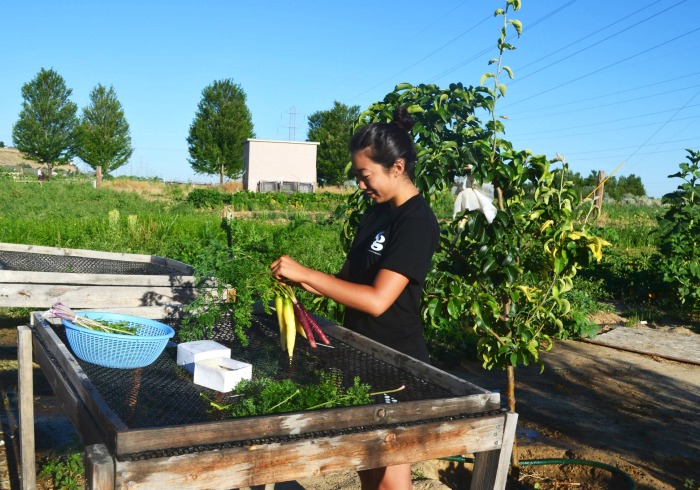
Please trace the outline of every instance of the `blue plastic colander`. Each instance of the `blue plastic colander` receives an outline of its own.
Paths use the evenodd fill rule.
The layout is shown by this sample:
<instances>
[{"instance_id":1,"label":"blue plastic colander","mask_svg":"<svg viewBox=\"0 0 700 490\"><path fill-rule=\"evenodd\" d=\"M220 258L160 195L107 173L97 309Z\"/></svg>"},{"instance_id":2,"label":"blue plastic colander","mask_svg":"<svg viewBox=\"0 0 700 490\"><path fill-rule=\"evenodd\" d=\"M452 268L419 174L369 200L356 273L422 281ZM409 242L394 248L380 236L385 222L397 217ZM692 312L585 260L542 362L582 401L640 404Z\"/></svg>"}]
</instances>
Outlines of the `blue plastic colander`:
<instances>
[{"instance_id":1,"label":"blue plastic colander","mask_svg":"<svg viewBox=\"0 0 700 490\"><path fill-rule=\"evenodd\" d=\"M68 342L75 355L84 361L111 368L134 368L145 367L157 359L175 333L171 327L160 322L145 318L128 315L92 311L79 313L78 316L89 318L107 323L128 322L130 327L136 327L136 336L102 332L82 327L67 320L62 320Z\"/></svg>"}]
</instances>

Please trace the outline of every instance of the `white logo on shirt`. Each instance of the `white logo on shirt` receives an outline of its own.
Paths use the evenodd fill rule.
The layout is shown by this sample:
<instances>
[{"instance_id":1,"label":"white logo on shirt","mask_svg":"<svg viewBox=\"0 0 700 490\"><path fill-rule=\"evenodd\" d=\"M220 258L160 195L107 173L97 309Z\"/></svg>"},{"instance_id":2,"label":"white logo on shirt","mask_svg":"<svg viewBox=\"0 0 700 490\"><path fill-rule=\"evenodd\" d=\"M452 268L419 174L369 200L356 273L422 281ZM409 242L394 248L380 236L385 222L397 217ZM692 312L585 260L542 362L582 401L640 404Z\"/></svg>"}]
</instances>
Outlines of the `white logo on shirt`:
<instances>
[{"instance_id":1,"label":"white logo on shirt","mask_svg":"<svg viewBox=\"0 0 700 490\"><path fill-rule=\"evenodd\" d=\"M385 241L384 230L376 235L373 243L371 244L370 249L373 251L378 253L382 251L384 247L384 245L383 245Z\"/></svg>"}]
</instances>

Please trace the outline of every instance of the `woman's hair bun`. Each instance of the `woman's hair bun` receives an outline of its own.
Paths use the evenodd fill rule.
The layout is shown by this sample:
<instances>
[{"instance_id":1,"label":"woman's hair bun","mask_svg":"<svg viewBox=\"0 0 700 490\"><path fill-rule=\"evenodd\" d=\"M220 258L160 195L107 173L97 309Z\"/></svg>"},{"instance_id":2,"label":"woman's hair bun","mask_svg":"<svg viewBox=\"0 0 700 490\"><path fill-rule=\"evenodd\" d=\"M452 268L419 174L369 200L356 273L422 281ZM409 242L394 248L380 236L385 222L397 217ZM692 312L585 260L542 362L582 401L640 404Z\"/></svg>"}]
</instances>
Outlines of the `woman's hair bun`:
<instances>
[{"instance_id":1,"label":"woman's hair bun","mask_svg":"<svg viewBox=\"0 0 700 490\"><path fill-rule=\"evenodd\" d=\"M415 119L410 115L406 107L402 106L397 106L394 110L393 118L393 122L399 126L402 129L407 132L411 130L415 123Z\"/></svg>"}]
</instances>

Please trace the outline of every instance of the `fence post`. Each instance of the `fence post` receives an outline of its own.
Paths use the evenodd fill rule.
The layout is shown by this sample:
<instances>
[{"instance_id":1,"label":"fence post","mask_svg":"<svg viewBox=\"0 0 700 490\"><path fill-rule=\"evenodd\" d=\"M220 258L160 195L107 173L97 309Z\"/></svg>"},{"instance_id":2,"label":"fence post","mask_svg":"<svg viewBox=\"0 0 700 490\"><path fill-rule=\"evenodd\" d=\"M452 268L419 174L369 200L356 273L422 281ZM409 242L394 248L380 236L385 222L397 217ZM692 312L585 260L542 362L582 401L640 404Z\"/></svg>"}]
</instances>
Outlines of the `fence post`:
<instances>
[{"instance_id":1,"label":"fence post","mask_svg":"<svg viewBox=\"0 0 700 490\"><path fill-rule=\"evenodd\" d=\"M598 182L595 193L594 198L594 202L596 207L600 210L602 209L602 206L604 190L605 172L601 170L598 173Z\"/></svg>"}]
</instances>

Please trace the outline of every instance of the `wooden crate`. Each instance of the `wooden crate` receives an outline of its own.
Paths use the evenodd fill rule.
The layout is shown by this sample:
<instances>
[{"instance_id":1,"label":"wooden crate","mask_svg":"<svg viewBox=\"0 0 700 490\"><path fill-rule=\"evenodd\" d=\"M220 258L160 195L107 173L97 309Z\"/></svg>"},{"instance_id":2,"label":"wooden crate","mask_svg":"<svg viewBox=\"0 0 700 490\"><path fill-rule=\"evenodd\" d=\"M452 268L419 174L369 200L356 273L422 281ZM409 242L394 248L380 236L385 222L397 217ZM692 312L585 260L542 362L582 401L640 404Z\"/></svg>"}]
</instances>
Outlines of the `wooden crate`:
<instances>
[{"instance_id":1,"label":"wooden crate","mask_svg":"<svg viewBox=\"0 0 700 490\"><path fill-rule=\"evenodd\" d=\"M446 390L453 395L444 398L321 410L149 428L131 428L109 406L49 322L37 312L32 315L32 328L20 327L20 360L28 357L26 351L33 349L37 361L86 445L87 459L87 488L112 489L119 488L142 489L178 488L187 489L226 489L273 483L350 470L356 470L473 453L476 461L471 489L504 488L518 415L501 410L498 395L363 337L351 331L318 318L331 341L341 342ZM20 368L20 398L32 400L28 395L31 371L25 363ZM33 453L33 434L23 434L23 466L33 467L28 455ZM20 407L20 420L31 420L29 401ZM178 403L163 392L163 404Z\"/></svg>"},{"instance_id":2,"label":"wooden crate","mask_svg":"<svg viewBox=\"0 0 700 490\"><path fill-rule=\"evenodd\" d=\"M171 305L182 305L191 302L195 296L193 270L191 266L178 261L158 256L107 252L6 243L0 243L0 307L50 307L55 301L61 301L72 308L99 309L106 307L149 307L160 308Z\"/></svg>"}]
</instances>

